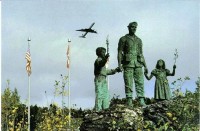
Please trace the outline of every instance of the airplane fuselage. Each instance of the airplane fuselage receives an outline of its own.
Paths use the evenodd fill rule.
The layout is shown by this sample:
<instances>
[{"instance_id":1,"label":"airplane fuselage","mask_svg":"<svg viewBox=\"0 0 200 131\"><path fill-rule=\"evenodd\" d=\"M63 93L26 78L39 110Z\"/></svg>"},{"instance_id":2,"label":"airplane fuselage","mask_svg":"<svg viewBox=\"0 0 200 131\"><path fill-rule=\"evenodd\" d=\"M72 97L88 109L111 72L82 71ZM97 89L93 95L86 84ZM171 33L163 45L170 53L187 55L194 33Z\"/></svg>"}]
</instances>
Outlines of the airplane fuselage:
<instances>
[{"instance_id":1,"label":"airplane fuselage","mask_svg":"<svg viewBox=\"0 0 200 131\"><path fill-rule=\"evenodd\" d=\"M95 30L91 29L82 29L78 30L75 31L89 32L92 33L97 33Z\"/></svg>"}]
</instances>

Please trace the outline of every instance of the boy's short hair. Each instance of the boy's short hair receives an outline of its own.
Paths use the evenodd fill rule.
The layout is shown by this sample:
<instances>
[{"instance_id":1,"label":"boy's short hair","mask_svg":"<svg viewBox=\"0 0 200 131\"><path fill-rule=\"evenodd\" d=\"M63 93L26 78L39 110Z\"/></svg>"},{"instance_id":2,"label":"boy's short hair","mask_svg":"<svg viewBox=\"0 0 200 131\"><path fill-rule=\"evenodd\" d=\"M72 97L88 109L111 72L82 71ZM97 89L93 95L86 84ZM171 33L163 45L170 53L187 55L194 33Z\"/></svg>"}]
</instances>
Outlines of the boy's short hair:
<instances>
[{"instance_id":1,"label":"boy's short hair","mask_svg":"<svg viewBox=\"0 0 200 131\"><path fill-rule=\"evenodd\" d=\"M107 50L103 47L98 47L96 50L96 55L99 56L100 56L100 55L103 50L105 51Z\"/></svg>"}]
</instances>

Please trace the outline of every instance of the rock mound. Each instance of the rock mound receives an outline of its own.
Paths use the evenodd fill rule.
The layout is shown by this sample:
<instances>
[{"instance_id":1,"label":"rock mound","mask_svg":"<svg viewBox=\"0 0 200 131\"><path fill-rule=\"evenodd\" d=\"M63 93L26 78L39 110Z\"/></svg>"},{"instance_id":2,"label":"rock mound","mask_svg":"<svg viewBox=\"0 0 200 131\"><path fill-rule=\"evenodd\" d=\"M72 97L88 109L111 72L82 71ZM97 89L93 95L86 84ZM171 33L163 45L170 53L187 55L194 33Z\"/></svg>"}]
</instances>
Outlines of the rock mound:
<instances>
[{"instance_id":1,"label":"rock mound","mask_svg":"<svg viewBox=\"0 0 200 131\"><path fill-rule=\"evenodd\" d=\"M81 126L80 130L83 131L105 131L116 130L114 131L121 130L130 130L135 129L135 130L142 126L143 121L142 108L138 108L132 109L128 108L125 106L121 104L118 104L114 105L108 109L103 111L97 112L93 112L90 114L86 114L83 120L84 121Z\"/></svg>"},{"instance_id":2,"label":"rock mound","mask_svg":"<svg viewBox=\"0 0 200 131\"><path fill-rule=\"evenodd\" d=\"M167 101L163 101L157 102L150 104L145 107L138 107L129 108L122 104L116 103L118 104L112 104L110 108L99 112L92 112L88 114L87 113L83 119L83 122L80 128L81 131L138 131L138 130L142 131L157 130L167 131L188 130L193 130L195 131L199 129L199 114L198 97L199 96L197 93L191 94L193 93L189 93L184 97L178 97L175 99Z\"/></svg>"}]
</instances>

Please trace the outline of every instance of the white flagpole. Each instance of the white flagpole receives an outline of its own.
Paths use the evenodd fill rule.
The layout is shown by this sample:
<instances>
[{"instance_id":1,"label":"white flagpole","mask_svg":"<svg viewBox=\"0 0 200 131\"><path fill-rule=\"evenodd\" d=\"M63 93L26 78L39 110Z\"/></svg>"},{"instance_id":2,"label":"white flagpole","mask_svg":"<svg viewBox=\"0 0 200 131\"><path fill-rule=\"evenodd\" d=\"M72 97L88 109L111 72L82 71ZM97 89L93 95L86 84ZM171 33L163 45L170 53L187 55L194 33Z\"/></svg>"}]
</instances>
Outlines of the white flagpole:
<instances>
[{"instance_id":1,"label":"white flagpole","mask_svg":"<svg viewBox=\"0 0 200 131\"><path fill-rule=\"evenodd\" d=\"M70 71L71 65L70 67L71 64L70 53L71 55L70 50L70 44L71 40L69 38L68 41L69 55L68 53L69 57L68 55L69 62L68 75L68 103L69 115L68 113L69 117L69 129L71 125L71 102L70 98L71 94L70 89Z\"/></svg>"},{"instance_id":2,"label":"white flagpole","mask_svg":"<svg viewBox=\"0 0 200 131\"><path fill-rule=\"evenodd\" d=\"M31 83L30 78L30 74L28 78L29 80L29 92L28 90L29 94L29 97L28 100L29 98L28 103L28 131L30 131L30 81Z\"/></svg>"},{"instance_id":3,"label":"white flagpole","mask_svg":"<svg viewBox=\"0 0 200 131\"><path fill-rule=\"evenodd\" d=\"M69 114L69 128L71 125L71 102L70 95L71 97L70 86L70 70L69 68L68 75L68 80L69 78L68 83L68 89L69 95L68 100Z\"/></svg>"},{"instance_id":4,"label":"white flagpole","mask_svg":"<svg viewBox=\"0 0 200 131\"><path fill-rule=\"evenodd\" d=\"M28 131L30 131L30 86L31 82L30 78L30 74L28 74ZM31 41L30 36L28 39L28 49L30 53L30 45L29 41Z\"/></svg>"}]
</instances>

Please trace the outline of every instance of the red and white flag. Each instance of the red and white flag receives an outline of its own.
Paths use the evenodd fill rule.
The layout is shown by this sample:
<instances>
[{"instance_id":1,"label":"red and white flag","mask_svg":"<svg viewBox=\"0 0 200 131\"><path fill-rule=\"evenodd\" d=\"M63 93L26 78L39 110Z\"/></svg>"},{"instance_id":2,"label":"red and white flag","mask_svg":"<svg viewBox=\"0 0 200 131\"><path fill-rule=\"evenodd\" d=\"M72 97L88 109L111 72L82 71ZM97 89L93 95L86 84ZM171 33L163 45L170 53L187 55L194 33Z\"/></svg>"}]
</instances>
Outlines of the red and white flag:
<instances>
[{"instance_id":1,"label":"red and white flag","mask_svg":"<svg viewBox=\"0 0 200 131\"><path fill-rule=\"evenodd\" d=\"M27 60L26 66L26 70L28 74L29 77L31 74L31 59L30 50L28 49L26 53L25 59Z\"/></svg>"}]
</instances>

